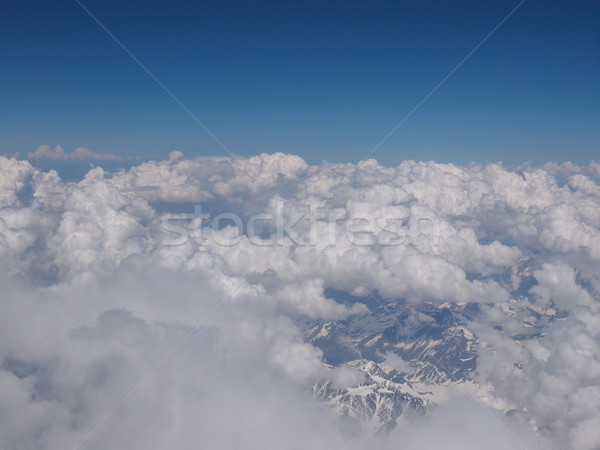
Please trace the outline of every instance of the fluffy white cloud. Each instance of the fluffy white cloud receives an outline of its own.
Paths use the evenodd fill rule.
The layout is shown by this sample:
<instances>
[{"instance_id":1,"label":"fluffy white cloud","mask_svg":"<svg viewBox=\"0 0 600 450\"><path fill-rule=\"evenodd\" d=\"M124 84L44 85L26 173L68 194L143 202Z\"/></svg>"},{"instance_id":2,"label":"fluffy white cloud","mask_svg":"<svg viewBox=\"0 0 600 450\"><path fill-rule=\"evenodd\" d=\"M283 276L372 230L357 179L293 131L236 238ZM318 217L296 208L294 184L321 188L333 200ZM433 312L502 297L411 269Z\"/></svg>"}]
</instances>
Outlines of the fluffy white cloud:
<instances>
[{"instance_id":1,"label":"fluffy white cloud","mask_svg":"<svg viewBox=\"0 0 600 450\"><path fill-rule=\"evenodd\" d=\"M322 351L304 341L296 323L310 319L339 320L366 312L363 304L342 304L327 296L328 288L364 295L375 291L384 301L405 299L414 304L477 303L480 312L469 326L479 339L476 382L489 387L493 400L487 403L520 419L524 427L564 448L593 449L600 445L597 429L600 376L600 276L600 166L549 165L509 170L497 164L467 166L407 161L394 168L382 166L372 159L359 164L308 165L298 156L279 153L232 160L225 158L186 159L177 151L167 161L150 161L111 174L96 166L80 182L64 182L55 171L42 172L25 161L0 157L0 266L2 273L0 316L0 418L0 439L9 448L74 448L190 331L198 329L135 395L86 442L85 448L154 448L174 444L179 448L203 446L280 448L289 446L325 448L350 446L344 424L328 416L303 394L307 386L323 377L333 378L338 388L358 383L361 375L351 370L324 366ZM460 403L455 416L440 411L429 424L450 445L478 448L490 447L490 434L498 448L520 448L495 420L483 422L476 412ZM357 448L424 442L418 433L401 428L386 441L357 441ZM29 157L98 158L84 149L70 154L46 146ZM464 435L455 432L465 420L469 424ZM194 203L202 208L205 217L194 215ZM531 445L525 429L518 436Z\"/></svg>"},{"instance_id":2,"label":"fluffy white cloud","mask_svg":"<svg viewBox=\"0 0 600 450\"><path fill-rule=\"evenodd\" d=\"M18 201L17 193L25 186L25 182L32 176L35 170L27 161L22 161L12 158L0 157L0 207L14 206Z\"/></svg>"},{"instance_id":3,"label":"fluffy white cloud","mask_svg":"<svg viewBox=\"0 0 600 450\"><path fill-rule=\"evenodd\" d=\"M44 144L41 145L33 152L28 153L28 158L33 160L38 159L65 160L89 160L112 161L120 160L121 158L116 155L108 153L96 153L84 147L78 147L71 153L67 153L59 144L53 149L48 145Z\"/></svg>"},{"instance_id":4,"label":"fluffy white cloud","mask_svg":"<svg viewBox=\"0 0 600 450\"><path fill-rule=\"evenodd\" d=\"M200 202L212 199L216 196L233 196L249 192L253 193L270 188L286 180L293 180L307 169L307 165L299 156L277 153L272 155L264 154L240 161L222 157L203 157L192 160L182 159L183 154L179 152L172 152L168 161L150 161L131 168L130 170L118 172L109 179L121 192L133 197L138 196L151 200L161 200L171 202Z\"/></svg>"}]
</instances>

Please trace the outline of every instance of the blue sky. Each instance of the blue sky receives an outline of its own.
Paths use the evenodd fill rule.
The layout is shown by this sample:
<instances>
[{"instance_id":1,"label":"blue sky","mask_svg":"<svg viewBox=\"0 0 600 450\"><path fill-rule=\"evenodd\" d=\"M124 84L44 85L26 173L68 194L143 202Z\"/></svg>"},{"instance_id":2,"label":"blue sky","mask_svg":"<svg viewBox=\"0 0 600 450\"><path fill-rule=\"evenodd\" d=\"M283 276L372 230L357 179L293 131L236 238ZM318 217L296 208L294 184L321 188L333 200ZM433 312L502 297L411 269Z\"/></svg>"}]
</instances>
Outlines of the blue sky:
<instances>
[{"instance_id":1,"label":"blue sky","mask_svg":"<svg viewBox=\"0 0 600 450\"><path fill-rule=\"evenodd\" d=\"M298 154L309 162L361 160L519 3L515 1L401 2L175 2L159 1L131 2L83 0L83 4L234 153L244 155L280 151ZM512 165L527 161L571 161L582 163L600 159L600 3L588 1L558 2L527 0L373 156L384 164L396 164L405 159L448 161L459 163L497 161ZM61 145L67 152L82 146L99 153L114 153L124 158L159 159L176 149L188 155L225 155L224 151L97 25L75 1L60 1L2 2L0 10L0 153L33 152L40 144Z\"/></svg>"}]
</instances>

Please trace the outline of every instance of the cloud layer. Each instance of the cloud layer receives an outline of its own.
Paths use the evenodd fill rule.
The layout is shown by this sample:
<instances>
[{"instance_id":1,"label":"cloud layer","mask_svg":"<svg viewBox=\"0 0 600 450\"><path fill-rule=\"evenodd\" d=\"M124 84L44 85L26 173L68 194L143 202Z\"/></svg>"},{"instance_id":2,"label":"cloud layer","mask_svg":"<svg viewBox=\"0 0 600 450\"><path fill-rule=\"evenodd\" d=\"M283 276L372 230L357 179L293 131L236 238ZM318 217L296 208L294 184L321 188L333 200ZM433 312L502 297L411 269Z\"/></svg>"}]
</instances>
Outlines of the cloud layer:
<instances>
[{"instance_id":1,"label":"cloud layer","mask_svg":"<svg viewBox=\"0 0 600 450\"><path fill-rule=\"evenodd\" d=\"M28 153L28 159L33 160L40 159L63 160L88 160L113 161L122 159L116 155L108 153L96 153L84 147L78 147L71 153L67 153L59 144L53 149L49 146L44 144L39 146L34 152Z\"/></svg>"},{"instance_id":2,"label":"cloud layer","mask_svg":"<svg viewBox=\"0 0 600 450\"><path fill-rule=\"evenodd\" d=\"M532 442L548 438L559 448L594 449L600 445L596 424L600 418L600 315L600 165L550 164L507 171L501 164L462 166L408 160L395 167L380 166L374 159L359 163L310 166L297 156L278 153L233 161L226 158L187 159L175 151L167 161L151 161L111 174L96 166L79 182L63 182L55 171L41 172L28 162L0 157L0 263L3 275L0 323L0 418L0 439L9 448L74 448L85 439L83 448L158 448L175 443L178 448L216 447L368 448L431 439L431 433L397 430L384 442L365 435L350 444L348 427L305 396L307 386L327 376L342 385L356 383L359 374L324 367L321 350L303 341L297 318L341 319L367 311L365 304L344 305L325 295L330 288L358 295L376 292L386 301L402 298L414 304L477 303L481 313L468 325L479 341L476 382L491 394L481 400L498 419L474 413L472 398L457 399L458 417L440 410L428 424L459 448L479 448L495 441L502 448L534 448ZM90 437L89 433L189 334L188 340ZM84 150L66 156L63 150L41 146L31 157L96 157ZM454 432L461 420L469 425L460 437ZM519 437L514 440L498 421Z\"/></svg>"}]
</instances>

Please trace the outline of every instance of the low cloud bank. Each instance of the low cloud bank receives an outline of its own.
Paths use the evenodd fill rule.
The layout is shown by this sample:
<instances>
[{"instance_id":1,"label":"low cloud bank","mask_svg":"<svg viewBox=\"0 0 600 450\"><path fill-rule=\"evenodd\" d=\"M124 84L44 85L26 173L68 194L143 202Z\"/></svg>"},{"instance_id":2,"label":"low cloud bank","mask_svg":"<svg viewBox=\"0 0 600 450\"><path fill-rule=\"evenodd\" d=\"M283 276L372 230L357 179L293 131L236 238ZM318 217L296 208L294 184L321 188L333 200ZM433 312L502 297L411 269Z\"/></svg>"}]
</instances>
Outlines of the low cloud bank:
<instances>
[{"instance_id":1,"label":"low cloud bank","mask_svg":"<svg viewBox=\"0 0 600 450\"><path fill-rule=\"evenodd\" d=\"M549 164L510 171L498 164L462 166L408 160L395 167L380 166L374 159L355 164L309 165L297 156L278 153L233 161L226 158L187 159L175 151L168 160L147 162L112 174L93 167L80 182L63 182L55 171L42 172L26 161L0 157L0 264L2 283L0 322L0 439L8 448L105 448L219 447L296 448L364 448L444 445L449 448L529 448L545 439L557 448L592 449L599 447L600 395L600 165ZM414 304L477 303L481 312L468 326L478 339L477 369L473 381L490 393L479 405L469 395L441 408L421 425L397 429L386 438L355 435L344 421L333 417L305 394L308 385L328 376L341 385L355 383L359 375L325 367L321 350L303 341L296 319L342 319L368 311L364 304L345 305L327 297L327 288L362 296L375 291L386 301L403 298ZM105 422L101 422L155 368L156 372ZM37 156L65 154L45 147ZM167 360L163 360L188 336L187 340Z\"/></svg>"},{"instance_id":2,"label":"low cloud bank","mask_svg":"<svg viewBox=\"0 0 600 450\"><path fill-rule=\"evenodd\" d=\"M84 147L78 147L70 153L68 153L59 145L52 149L49 145L43 145L39 146L34 152L27 153L30 160L42 159L59 160L89 160L112 161L120 160L122 158L110 153L96 153Z\"/></svg>"}]
</instances>

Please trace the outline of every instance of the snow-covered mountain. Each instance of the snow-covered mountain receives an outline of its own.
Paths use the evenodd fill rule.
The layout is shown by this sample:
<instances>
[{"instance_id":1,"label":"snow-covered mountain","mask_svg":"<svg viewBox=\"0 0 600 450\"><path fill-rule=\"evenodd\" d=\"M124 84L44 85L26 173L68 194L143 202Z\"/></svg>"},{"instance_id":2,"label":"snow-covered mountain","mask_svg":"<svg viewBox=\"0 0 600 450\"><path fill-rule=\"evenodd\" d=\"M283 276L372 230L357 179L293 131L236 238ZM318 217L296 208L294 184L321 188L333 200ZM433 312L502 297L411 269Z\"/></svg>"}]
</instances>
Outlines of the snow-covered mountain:
<instances>
[{"instance_id":1,"label":"snow-covered mountain","mask_svg":"<svg viewBox=\"0 0 600 450\"><path fill-rule=\"evenodd\" d=\"M369 313L335 321L316 320L304 322L302 327L306 341L321 349L328 367L343 367L363 373L363 380L350 388L338 389L330 379L323 379L312 387L313 395L337 415L357 421L365 432L376 434L388 432L400 424L420 415L427 415L437 404L445 402L449 391L467 388L485 403L492 404L496 401L486 387L473 382L477 367L478 351L493 351L469 329L471 320L481 313L477 304L444 304L437 306L429 304L416 307L405 301L386 302L376 297L350 300L363 302L369 306ZM524 317L530 333L513 335L514 340L526 340L538 335L536 323L543 314L526 308L517 308L514 302L495 306L499 314L508 317ZM337 292L328 292L339 300L348 302L348 298ZM514 414L509 405L497 405L502 410ZM520 370L518 363L513 370Z\"/></svg>"},{"instance_id":2,"label":"snow-covered mountain","mask_svg":"<svg viewBox=\"0 0 600 450\"><path fill-rule=\"evenodd\" d=\"M403 421L409 420L416 415L425 415L429 410L431 401L416 394L413 389L407 389L409 385L403 375L391 367L363 359L347 362L345 365L363 372L365 376L364 381L354 387L345 389L335 388L331 380L324 380L314 385L312 394L338 415L343 416L357 421L360 427L368 433L376 434L389 431Z\"/></svg>"}]
</instances>

